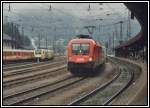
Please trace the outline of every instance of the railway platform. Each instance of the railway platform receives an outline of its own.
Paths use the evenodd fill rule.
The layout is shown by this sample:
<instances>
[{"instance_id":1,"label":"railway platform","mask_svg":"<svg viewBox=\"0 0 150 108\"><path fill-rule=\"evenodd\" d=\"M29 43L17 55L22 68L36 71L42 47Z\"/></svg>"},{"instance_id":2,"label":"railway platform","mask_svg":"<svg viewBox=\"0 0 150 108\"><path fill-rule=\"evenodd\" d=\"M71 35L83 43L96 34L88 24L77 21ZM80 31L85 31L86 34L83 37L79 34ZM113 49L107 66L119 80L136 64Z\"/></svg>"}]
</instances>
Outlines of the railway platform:
<instances>
[{"instance_id":1,"label":"railway platform","mask_svg":"<svg viewBox=\"0 0 150 108\"><path fill-rule=\"evenodd\" d=\"M131 60L124 58L117 58L125 62L128 62L132 66L141 67L139 68L141 71L141 73L136 73L136 72L135 70L134 81L130 87L126 89L127 90L123 92L125 93L123 93L110 104L115 105L147 105L148 99L147 100L148 94L147 88L148 80L145 80L149 78L148 77L147 64L141 62L141 61L139 62Z\"/></svg>"}]
</instances>

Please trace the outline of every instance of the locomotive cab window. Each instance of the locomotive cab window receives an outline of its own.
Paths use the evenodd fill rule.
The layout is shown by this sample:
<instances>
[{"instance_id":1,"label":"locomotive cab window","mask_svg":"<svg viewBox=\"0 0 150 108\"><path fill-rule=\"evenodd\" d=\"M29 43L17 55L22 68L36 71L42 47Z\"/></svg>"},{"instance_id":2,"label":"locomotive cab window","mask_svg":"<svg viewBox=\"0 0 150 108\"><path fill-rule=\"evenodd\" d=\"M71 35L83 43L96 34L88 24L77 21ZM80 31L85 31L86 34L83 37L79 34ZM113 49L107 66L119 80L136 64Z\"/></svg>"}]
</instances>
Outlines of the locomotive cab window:
<instances>
[{"instance_id":1,"label":"locomotive cab window","mask_svg":"<svg viewBox=\"0 0 150 108\"><path fill-rule=\"evenodd\" d=\"M89 50L89 44L81 44L81 50L83 54L88 54Z\"/></svg>"},{"instance_id":2,"label":"locomotive cab window","mask_svg":"<svg viewBox=\"0 0 150 108\"><path fill-rule=\"evenodd\" d=\"M89 53L89 44L72 44L72 53L76 55L85 55Z\"/></svg>"},{"instance_id":3,"label":"locomotive cab window","mask_svg":"<svg viewBox=\"0 0 150 108\"><path fill-rule=\"evenodd\" d=\"M38 54L36 55L41 54L41 51L39 50L35 50L35 54Z\"/></svg>"}]
</instances>

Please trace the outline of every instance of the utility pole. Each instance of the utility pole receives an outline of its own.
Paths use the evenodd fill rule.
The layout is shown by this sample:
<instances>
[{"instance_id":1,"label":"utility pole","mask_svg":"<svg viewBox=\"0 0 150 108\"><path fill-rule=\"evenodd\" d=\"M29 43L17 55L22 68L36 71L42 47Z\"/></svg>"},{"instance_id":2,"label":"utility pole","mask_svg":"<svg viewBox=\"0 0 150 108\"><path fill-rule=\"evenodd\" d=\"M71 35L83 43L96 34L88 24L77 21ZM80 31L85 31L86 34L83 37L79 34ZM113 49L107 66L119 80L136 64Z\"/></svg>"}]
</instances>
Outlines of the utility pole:
<instances>
[{"instance_id":1,"label":"utility pole","mask_svg":"<svg viewBox=\"0 0 150 108\"><path fill-rule=\"evenodd\" d=\"M24 27L22 25L22 34L24 37Z\"/></svg>"},{"instance_id":2,"label":"utility pole","mask_svg":"<svg viewBox=\"0 0 150 108\"><path fill-rule=\"evenodd\" d=\"M14 47L13 45L14 39L13 40L14 37L14 25L12 21L11 25L12 23L11 27L12 25L12 35L11 37L12 43L11 45L13 50Z\"/></svg>"},{"instance_id":3,"label":"utility pole","mask_svg":"<svg viewBox=\"0 0 150 108\"><path fill-rule=\"evenodd\" d=\"M111 38L109 38L108 43L109 54L110 52L111 54L111 49L112 43L111 42ZM108 36L111 36L109 33Z\"/></svg>"},{"instance_id":4,"label":"utility pole","mask_svg":"<svg viewBox=\"0 0 150 108\"><path fill-rule=\"evenodd\" d=\"M37 50L39 54L40 48L40 42L41 38L40 37L40 33L38 36L38 47ZM39 55L38 53L37 62L38 64L40 61L40 59L41 53L39 57Z\"/></svg>"},{"instance_id":5,"label":"utility pole","mask_svg":"<svg viewBox=\"0 0 150 108\"><path fill-rule=\"evenodd\" d=\"M46 49L48 49L47 46L47 35L46 38Z\"/></svg>"},{"instance_id":6,"label":"utility pole","mask_svg":"<svg viewBox=\"0 0 150 108\"><path fill-rule=\"evenodd\" d=\"M53 37L55 36L51 37L52 39L51 38L52 42L51 41L52 45L51 43L52 47L53 51L54 49L54 38ZM51 12L49 13L52 14L52 8L51 4L49 4L49 9L47 10ZM53 20L52 19L52 16L50 15L50 20ZM52 21L50 21L50 26L51 24L51 22ZM46 38L47 38L47 37L46 36Z\"/></svg>"},{"instance_id":7,"label":"utility pole","mask_svg":"<svg viewBox=\"0 0 150 108\"><path fill-rule=\"evenodd\" d=\"M8 12L9 11L10 13L11 9L10 3L9 2Z\"/></svg>"},{"instance_id":8,"label":"utility pole","mask_svg":"<svg viewBox=\"0 0 150 108\"><path fill-rule=\"evenodd\" d=\"M5 19L6 22L4 23L8 23L8 16L6 14Z\"/></svg>"},{"instance_id":9,"label":"utility pole","mask_svg":"<svg viewBox=\"0 0 150 108\"><path fill-rule=\"evenodd\" d=\"M120 44L121 44L123 40L122 39L122 25L123 21L120 21Z\"/></svg>"},{"instance_id":10,"label":"utility pole","mask_svg":"<svg viewBox=\"0 0 150 108\"><path fill-rule=\"evenodd\" d=\"M127 29L127 39L130 39L131 35L131 29L130 16L130 12L128 10L128 16Z\"/></svg>"},{"instance_id":11,"label":"utility pole","mask_svg":"<svg viewBox=\"0 0 150 108\"><path fill-rule=\"evenodd\" d=\"M91 10L90 3L87 10L90 11Z\"/></svg>"},{"instance_id":12,"label":"utility pole","mask_svg":"<svg viewBox=\"0 0 150 108\"><path fill-rule=\"evenodd\" d=\"M101 26L99 24L99 34L101 33ZM100 37L99 39L100 36L101 35L98 36L98 40L100 43Z\"/></svg>"},{"instance_id":13,"label":"utility pole","mask_svg":"<svg viewBox=\"0 0 150 108\"><path fill-rule=\"evenodd\" d=\"M54 28L54 32L55 36L54 34L53 46L53 47L55 53L55 49L56 45L55 47L56 41L56 25Z\"/></svg>"},{"instance_id":14,"label":"utility pole","mask_svg":"<svg viewBox=\"0 0 150 108\"><path fill-rule=\"evenodd\" d=\"M115 33L116 39L119 39L118 38L118 36L117 25L113 25L115 26ZM118 40L117 40L116 41L118 45Z\"/></svg>"},{"instance_id":15,"label":"utility pole","mask_svg":"<svg viewBox=\"0 0 150 108\"><path fill-rule=\"evenodd\" d=\"M50 12L52 9L51 5L50 3L49 10Z\"/></svg>"},{"instance_id":16,"label":"utility pole","mask_svg":"<svg viewBox=\"0 0 150 108\"><path fill-rule=\"evenodd\" d=\"M127 37L127 41L129 38L129 28L128 30L129 26L129 23L127 21L127 35L126 33Z\"/></svg>"},{"instance_id":17,"label":"utility pole","mask_svg":"<svg viewBox=\"0 0 150 108\"><path fill-rule=\"evenodd\" d=\"M114 46L115 42L115 36L113 31L113 52L115 55L114 50L115 52L114 48L115 50L115 44Z\"/></svg>"},{"instance_id":18,"label":"utility pole","mask_svg":"<svg viewBox=\"0 0 150 108\"><path fill-rule=\"evenodd\" d=\"M14 29L15 41L15 48L17 48L18 47L16 42L17 40L17 36L16 32L17 28L17 25L14 25Z\"/></svg>"},{"instance_id":19,"label":"utility pole","mask_svg":"<svg viewBox=\"0 0 150 108\"><path fill-rule=\"evenodd\" d=\"M38 37L38 42L39 44L38 49L40 49L40 42L41 38L40 40L40 33Z\"/></svg>"},{"instance_id":20,"label":"utility pole","mask_svg":"<svg viewBox=\"0 0 150 108\"><path fill-rule=\"evenodd\" d=\"M16 24L17 30L18 28L17 34L18 38L17 42L18 44L16 45L21 45L21 40L20 42L21 38L19 35L19 31L20 25L18 24ZM19 42L18 43L18 41L19 41Z\"/></svg>"},{"instance_id":21,"label":"utility pole","mask_svg":"<svg viewBox=\"0 0 150 108\"><path fill-rule=\"evenodd\" d=\"M108 49L108 42L105 42L106 51L106 55L107 57Z\"/></svg>"},{"instance_id":22,"label":"utility pole","mask_svg":"<svg viewBox=\"0 0 150 108\"><path fill-rule=\"evenodd\" d=\"M24 27L22 25L22 34L24 37Z\"/></svg>"},{"instance_id":23,"label":"utility pole","mask_svg":"<svg viewBox=\"0 0 150 108\"><path fill-rule=\"evenodd\" d=\"M130 16L130 12L128 10L128 21L129 19L128 26L128 38L132 37L131 36L131 29Z\"/></svg>"}]
</instances>

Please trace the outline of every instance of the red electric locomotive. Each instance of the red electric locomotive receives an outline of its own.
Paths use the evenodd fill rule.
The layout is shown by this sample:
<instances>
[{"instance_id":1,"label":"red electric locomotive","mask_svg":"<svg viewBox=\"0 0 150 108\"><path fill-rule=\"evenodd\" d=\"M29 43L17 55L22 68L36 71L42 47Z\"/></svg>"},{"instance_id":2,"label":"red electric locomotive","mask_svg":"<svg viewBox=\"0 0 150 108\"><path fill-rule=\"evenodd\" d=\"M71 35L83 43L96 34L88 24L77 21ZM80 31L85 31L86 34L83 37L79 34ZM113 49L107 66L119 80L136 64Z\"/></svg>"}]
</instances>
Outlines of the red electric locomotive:
<instances>
[{"instance_id":1,"label":"red electric locomotive","mask_svg":"<svg viewBox=\"0 0 150 108\"><path fill-rule=\"evenodd\" d=\"M81 74L82 72L89 71L89 70L92 71L96 69L96 68L102 64L104 64L105 60L105 57L103 49L101 44L100 44L87 35L79 35L77 39L72 39L68 44L67 49L68 63L68 67L67 67L70 72L74 74Z\"/></svg>"}]
</instances>

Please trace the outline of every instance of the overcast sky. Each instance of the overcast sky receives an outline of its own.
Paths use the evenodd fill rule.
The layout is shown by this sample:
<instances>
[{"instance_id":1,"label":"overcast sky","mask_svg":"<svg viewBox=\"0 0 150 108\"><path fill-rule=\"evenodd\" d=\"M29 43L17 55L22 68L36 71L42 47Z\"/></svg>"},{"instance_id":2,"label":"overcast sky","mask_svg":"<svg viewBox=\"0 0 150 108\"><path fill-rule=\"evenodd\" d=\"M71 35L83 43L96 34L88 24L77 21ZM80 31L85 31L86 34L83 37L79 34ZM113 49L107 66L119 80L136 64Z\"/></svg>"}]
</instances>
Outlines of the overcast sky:
<instances>
[{"instance_id":1,"label":"overcast sky","mask_svg":"<svg viewBox=\"0 0 150 108\"><path fill-rule=\"evenodd\" d=\"M90 3L90 11L88 11L89 7L89 3L51 3L51 6L52 10L57 10L57 9L68 13L74 16L80 17L82 18L88 16L94 16L101 15L103 16L107 14L116 14L121 17L122 17L126 16L127 10L123 3L103 3L101 6L100 3ZM45 11L43 10L48 10L50 5L50 3L11 3L11 10L14 11L19 12L23 13L21 12L26 12L42 10ZM8 4L4 4L4 10L8 10Z\"/></svg>"},{"instance_id":2,"label":"overcast sky","mask_svg":"<svg viewBox=\"0 0 150 108\"><path fill-rule=\"evenodd\" d=\"M128 11L129 11L123 3L10 3L10 12L8 11L9 9L9 4L7 3L3 5L3 16L4 20L7 15L7 20L9 21L20 25L20 30L21 30L23 26L25 32L27 35L35 38L41 33L48 37L53 36L55 35L54 28L55 27L60 30L57 30L57 37L60 36L68 37L79 33L83 33L87 34L87 30L82 27L89 25L93 26L92 25L96 26L96 28L93 35L96 37L96 36L100 35L102 41L106 41L108 34L111 34L114 29L114 24L120 21L125 21L124 26L124 32L127 32L126 28L128 16ZM136 20L132 20L130 24L134 24L131 29L134 36L141 29L137 25L137 24ZM51 4L51 11L49 11L50 7ZM117 25L119 30L120 25ZM99 30L99 28L101 24L101 28Z\"/></svg>"}]
</instances>

